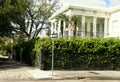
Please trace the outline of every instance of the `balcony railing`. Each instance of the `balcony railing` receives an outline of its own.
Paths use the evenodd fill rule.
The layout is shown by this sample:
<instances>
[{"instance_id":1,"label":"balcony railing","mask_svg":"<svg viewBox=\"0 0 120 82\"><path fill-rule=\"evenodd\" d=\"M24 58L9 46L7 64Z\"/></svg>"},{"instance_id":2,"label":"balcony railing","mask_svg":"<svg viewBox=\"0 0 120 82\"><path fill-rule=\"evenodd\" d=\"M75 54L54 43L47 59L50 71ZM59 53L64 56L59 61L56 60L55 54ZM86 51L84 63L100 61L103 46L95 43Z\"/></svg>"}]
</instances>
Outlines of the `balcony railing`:
<instances>
[{"instance_id":1,"label":"balcony railing","mask_svg":"<svg viewBox=\"0 0 120 82\"><path fill-rule=\"evenodd\" d=\"M89 32L81 31L77 31L76 34L77 37L92 37L96 36L97 37L101 37L101 38L108 35L108 33L96 32ZM64 31L64 37L69 37L69 31Z\"/></svg>"},{"instance_id":2,"label":"balcony railing","mask_svg":"<svg viewBox=\"0 0 120 82\"><path fill-rule=\"evenodd\" d=\"M69 31L64 31L64 34L63 34L65 38L69 37Z\"/></svg>"}]
</instances>

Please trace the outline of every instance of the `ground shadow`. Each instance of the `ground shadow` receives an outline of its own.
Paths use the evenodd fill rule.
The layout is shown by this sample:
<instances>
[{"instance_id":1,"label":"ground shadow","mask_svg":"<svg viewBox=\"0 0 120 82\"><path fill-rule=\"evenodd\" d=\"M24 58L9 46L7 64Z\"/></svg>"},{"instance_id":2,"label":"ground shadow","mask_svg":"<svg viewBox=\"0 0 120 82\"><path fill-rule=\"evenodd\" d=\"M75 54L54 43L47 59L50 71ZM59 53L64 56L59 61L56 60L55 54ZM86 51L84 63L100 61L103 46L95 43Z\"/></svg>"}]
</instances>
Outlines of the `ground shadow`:
<instances>
[{"instance_id":1,"label":"ground shadow","mask_svg":"<svg viewBox=\"0 0 120 82\"><path fill-rule=\"evenodd\" d=\"M28 65L27 64L23 63L13 60L6 58L0 57L0 70L7 70L12 69L16 69L24 67L33 67Z\"/></svg>"}]
</instances>

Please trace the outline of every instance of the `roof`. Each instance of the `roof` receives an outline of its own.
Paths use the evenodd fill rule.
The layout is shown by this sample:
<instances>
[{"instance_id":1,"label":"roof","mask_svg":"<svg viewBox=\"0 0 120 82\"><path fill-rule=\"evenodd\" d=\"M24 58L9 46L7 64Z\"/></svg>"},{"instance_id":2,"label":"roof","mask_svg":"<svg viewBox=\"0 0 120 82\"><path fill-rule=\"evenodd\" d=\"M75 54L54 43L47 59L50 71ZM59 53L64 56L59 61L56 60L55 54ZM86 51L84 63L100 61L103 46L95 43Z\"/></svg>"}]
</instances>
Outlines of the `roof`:
<instances>
[{"instance_id":1,"label":"roof","mask_svg":"<svg viewBox=\"0 0 120 82\"><path fill-rule=\"evenodd\" d=\"M54 13L50 18L51 19L58 15L59 14L64 12L70 9L80 9L87 10L96 11L103 12L112 13L117 11L120 10L120 5L115 6L111 7L98 7L84 6L77 6L69 5L64 7L63 7L59 10Z\"/></svg>"}]
</instances>

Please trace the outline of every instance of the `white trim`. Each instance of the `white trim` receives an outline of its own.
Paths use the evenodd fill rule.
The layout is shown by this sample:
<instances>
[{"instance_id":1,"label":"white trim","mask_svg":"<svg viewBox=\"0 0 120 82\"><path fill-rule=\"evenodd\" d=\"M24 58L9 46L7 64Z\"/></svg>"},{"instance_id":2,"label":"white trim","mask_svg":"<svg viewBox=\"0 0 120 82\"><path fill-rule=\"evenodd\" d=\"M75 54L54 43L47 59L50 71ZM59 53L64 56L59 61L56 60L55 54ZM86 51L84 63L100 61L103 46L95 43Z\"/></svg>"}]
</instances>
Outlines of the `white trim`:
<instances>
[{"instance_id":1,"label":"white trim","mask_svg":"<svg viewBox=\"0 0 120 82\"><path fill-rule=\"evenodd\" d=\"M107 8L107 7L104 8L96 7L82 6L77 6L69 5L67 6L66 6L62 8L53 14L50 18L51 19L52 19L56 16L61 13L65 13L67 11L72 9L72 10L76 9L81 10L81 9L87 11L100 12L106 13L109 14L113 13L120 10L120 4L119 6L111 7ZM81 13L81 15L82 15L82 14Z\"/></svg>"}]
</instances>

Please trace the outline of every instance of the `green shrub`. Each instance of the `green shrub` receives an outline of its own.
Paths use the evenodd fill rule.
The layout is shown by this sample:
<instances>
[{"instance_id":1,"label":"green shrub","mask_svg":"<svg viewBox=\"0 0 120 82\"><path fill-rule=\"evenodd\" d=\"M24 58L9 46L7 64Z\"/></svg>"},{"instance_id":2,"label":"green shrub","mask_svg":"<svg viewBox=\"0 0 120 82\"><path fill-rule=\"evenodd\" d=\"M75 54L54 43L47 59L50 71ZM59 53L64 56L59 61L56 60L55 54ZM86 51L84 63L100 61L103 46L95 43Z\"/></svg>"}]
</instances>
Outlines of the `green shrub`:
<instances>
[{"instance_id":1,"label":"green shrub","mask_svg":"<svg viewBox=\"0 0 120 82\"><path fill-rule=\"evenodd\" d=\"M99 69L104 70L108 69L106 70L120 69L120 48L120 40L111 38L81 38L71 39L71 40L60 38L56 38L58 39L54 39L54 68L57 69L80 69L87 70L91 69L95 70ZM20 60L20 56L21 50L22 48L22 61L23 61L30 65L34 65L36 61L36 65L38 65L39 67L40 61L40 50L43 46L44 52L43 57L44 69L51 69L52 55L52 40L48 38L44 38L42 39L33 39L29 41L19 43L13 46L15 47L12 48L16 49L17 56L16 59L19 60Z\"/></svg>"},{"instance_id":2,"label":"green shrub","mask_svg":"<svg viewBox=\"0 0 120 82\"><path fill-rule=\"evenodd\" d=\"M115 69L119 68L120 64L120 59L119 61L120 55L120 50L119 52L120 44L120 40L116 39L108 38L104 39L100 38L83 38L85 39L78 38L70 40L61 38L57 38L59 39L53 39L55 40L54 51L55 55L54 56L54 67L57 69L90 69ZM36 47L37 51L38 49L39 51L42 46L44 49L44 69L51 69L51 65L52 47L52 43L51 39L39 39L37 42Z\"/></svg>"},{"instance_id":3,"label":"green shrub","mask_svg":"<svg viewBox=\"0 0 120 82\"><path fill-rule=\"evenodd\" d=\"M35 52L33 51L36 40L37 39L33 39L31 40L18 43L17 44L13 46L13 53L15 49L16 53L16 55L15 59L19 61L22 61L30 65L34 65L35 61ZM14 55L13 54L13 56L14 56Z\"/></svg>"}]
</instances>

